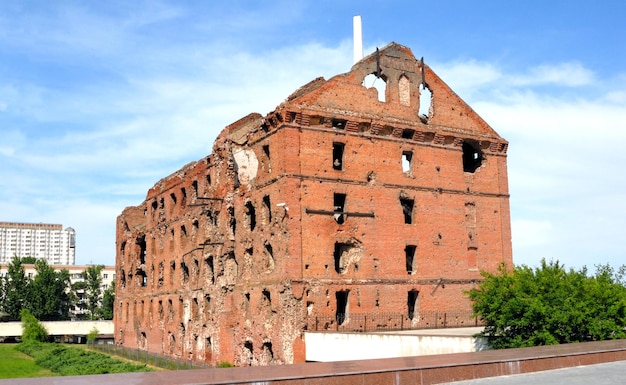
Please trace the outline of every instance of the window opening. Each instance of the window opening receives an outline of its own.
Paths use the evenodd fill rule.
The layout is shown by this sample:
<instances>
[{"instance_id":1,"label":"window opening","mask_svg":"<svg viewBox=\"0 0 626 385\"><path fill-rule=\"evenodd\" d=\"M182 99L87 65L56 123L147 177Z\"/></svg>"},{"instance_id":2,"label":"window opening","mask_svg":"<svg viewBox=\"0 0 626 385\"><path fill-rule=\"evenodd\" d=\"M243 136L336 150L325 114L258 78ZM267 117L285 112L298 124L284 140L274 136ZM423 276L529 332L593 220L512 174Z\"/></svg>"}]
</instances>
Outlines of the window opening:
<instances>
[{"instance_id":1,"label":"window opening","mask_svg":"<svg viewBox=\"0 0 626 385\"><path fill-rule=\"evenodd\" d=\"M411 173L412 159L413 154L412 151L403 151L402 154L402 169L404 173Z\"/></svg>"},{"instance_id":2,"label":"window opening","mask_svg":"<svg viewBox=\"0 0 626 385\"><path fill-rule=\"evenodd\" d=\"M181 266L182 280L184 284L188 283L189 279L189 269L187 265L183 260L180 265Z\"/></svg>"},{"instance_id":3,"label":"window opening","mask_svg":"<svg viewBox=\"0 0 626 385\"><path fill-rule=\"evenodd\" d=\"M355 265L355 270L358 269L358 264L363 255L363 247L358 241L354 240L356 243L346 243L336 242L334 246L334 252L333 254L335 271L340 274L346 273L351 265Z\"/></svg>"},{"instance_id":4,"label":"window opening","mask_svg":"<svg viewBox=\"0 0 626 385\"><path fill-rule=\"evenodd\" d=\"M270 243L266 241L264 245L265 247L265 252L266 258L264 267L266 271L270 271L274 270L274 249Z\"/></svg>"},{"instance_id":5,"label":"window opening","mask_svg":"<svg viewBox=\"0 0 626 385\"><path fill-rule=\"evenodd\" d=\"M346 120L336 119L332 119L331 123L333 128L337 129L341 129L341 130L345 129L346 124L347 122Z\"/></svg>"},{"instance_id":6,"label":"window opening","mask_svg":"<svg viewBox=\"0 0 626 385\"><path fill-rule=\"evenodd\" d=\"M418 301L419 293L417 290L413 289L408 292L407 300L408 312L408 317L410 320L414 320L419 317L418 316L418 308L419 310Z\"/></svg>"},{"instance_id":7,"label":"window opening","mask_svg":"<svg viewBox=\"0 0 626 385\"><path fill-rule=\"evenodd\" d=\"M413 139L415 132L415 130L411 129L403 129L402 134L402 138L405 139Z\"/></svg>"},{"instance_id":8,"label":"window opening","mask_svg":"<svg viewBox=\"0 0 626 385\"><path fill-rule=\"evenodd\" d=\"M348 302L349 296L349 289L344 291L337 291L336 294L337 307L336 314L336 318L338 325L342 325L348 321L349 301Z\"/></svg>"},{"instance_id":9,"label":"window opening","mask_svg":"<svg viewBox=\"0 0 626 385\"><path fill-rule=\"evenodd\" d=\"M263 362L262 364L264 365L272 363L274 358L273 355L272 343L268 341L267 341L263 343L262 350L262 358Z\"/></svg>"},{"instance_id":10,"label":"window opening","mask_svg":"<svg viewBox=\"0 0 626 385\"><path fill-rule=\"evenodd\" d=\"M346 194L338 193L334 193L334 211L335 213L333 217L338 224L343 224L345 220L345 215L343 214L345 210L345 208Z\"/></svg>"},{"instance_id":11,"label":"window opening","mask_svg":"<svg viewBox=\"0 0 626 385\"><path fill-rule=\"evenodd\" d=\"M171 261L170 264L170 283L173 284L174 282L175 277L176 265L174 261Z\"/></svg>"},{"instance_id":12,"label":"window opening","mask_svg":"<svg viewBox=\"0 0 626 385\"><path fill-rule=\"evenodd\" d=\"M246 341L244 344L244 349L246 350L245 354L247 357L247 361L248 365L252 366L253 356L253 343L250 341Z\"/></svg>"},{"instance_id":13,"label":"window opening","mask_svg":"<svg viewBox=\"0 0 626 385\"><path fill-rule=\"evenodd\" d=\"M176 197L175 193L171 193L170 196L170 197L172 201L173 205L176 205L177 201L177 197Z\"/></svg>"},{"instance_id":14,"label":"window opening","mask_svg":"<svg viewBox=\"0 0 626 385\"><path fill-rule=\"evenodd\" d=\"M262 292L263 297L267 304L271 304L271 294L269 290L265 289Z\"/></svg>"},{"instance_id":15,"label":"window opening","mask_svg":"<svg viewBox=\"0 0 626 385\"><path fill-rule=\"evenodd\" d=\"M206 357L209 362L212 357L212 341L211 337L206 337L205 340L205 345Z\"/></svg>"},{"instance_id":16,"label":"window opening","mask_svg":"<svg viewBox=\"0 0 626 385\"><path fill-rule=\"evenodd\" d=\"M136 238L136 243L139 247L139 253L140 265L144 265L146 260L146 246L145 235L141 235Z\"/></svg>"},{"instance_id":17,"label":"window opening","mask_svg":"<svg viewBox=\"0 0 626 385\"><path fill-rule=\"evenodd\" d=\"M197 198L198 196L198 182L194 180L192 183L193 193L193 198Z\"/></svg>"},{"instance_id":18,"label":"window opening","mask_svg":"<svg viewBox=\"0 0 626 385\"><path fill-rule=\"evenodd\" d=\"M204 262L206 270L206 277L207 283L213 284L212 283L214 282L213 263L213 256L211 255L204 260Z\"/></svg>"},{"instance_id":19,"label":"window opening","mask_svg":"<svg viewBox=\"0 0 626 385\"><path fill-rule=\"evenodd\" d=\"M343 157L344 153L345 145L344 143L334 142L333 143L333 169L336 170L343 170Z\"/></svg>"},{"instance_id":20,"label":"window opening","mask_svg":"<svg viewBox=\"0 0 626 385\"><path fill-rule=\"evenodd\" d=\"M270 197L267 195L263 197L263 202L265 214L266 218L268 223L271 223L272 220L271 209Z\"/></svg>"},{"instance_id":21,"label":"window opening","mask_svg":"<svg viewBox=\"0 0 626 385\"><path fill-rule=\"evenodd\" d=\"M208 186L209 184L209 187L212 183L211 175L210 173L206 175L206 180Z\"/></svg>"},{"instance_id":22,"label":"window opening","mask_svg":"<svg viewBox=\"0 0 626 385\"><path fill-rule=\"evenodd\" d=\"M373 73L366 76L363 81L362 85L369 89L374 87L377 91L377 97L380 102L386 102L386 81L383 76L379 77Z\"/></svg>"},{"instance_id":23,"label":"window opening","mask_svg":"<svg viewBox=\"0 0 626 385\"><path fill-rule=\"evenodd\" d=\"M414 200L405 198L400 198L400 202L402 209L404 217L404 220L405 224L412 224L412 219L414 204Z\"/></svg>"},{"instance_id":24,"label":"window opening","mask_svg":"<svg viewBox=\"0 0 626 385\"><path fill-rule=\"evenodd\" d=\"M474 173L481 165L483 160L483 155L477 145L467 142L463 142L462 148L463 152L463 166L464 172Z\"/></svg>"},{"instance_id":25,"label":"window opening","mask_svg":"<svg viewBox=\"0 0 626 385\"><path fill-rule=\"evenodd\" d=\"M231 234L233 238L234 239L236 232L236 224L235 211L234 206L229 206L227 210L228 211L229 219L229 223L231 231Z\"/></svg>"},{"instance_id":26,"label":"window opening","mask_svg":"<svg viewBox=\"0 0 626 385\"><path fill-rule=\"evenodd\" d=\"M195 257L193 260L193 269L192 271L195 277L197 278L200 272L200 269L199 262Z\"/></svg>"},{"instance_id":27,"label":"window opening","mask_svg":"<svg viewBox=\"0 0 626 385\"><path fill-rule=\"evenodd\" d=\"M245 205L247 218L250 231L253 231L256 225L256 214L254 206L249 200Z\"/></svg>"},{"instance_id":28,"label":"window opening","mask_svg":"<svg viewBox=\"0 0 626 385\"><path fill-rule=\"evenodd\" d=\"M193 299L191 313L193 318L195 319L199 318L198 317L199 306L197 297L196 297L194 298Z\"/></svg>"},{"instance_id":29,"label":"window opening","mask_svg":"<svg viewBox=\"0 0 626 385\"><path fill-rule=\"evenodd\" d=\"M147 274L142 270L138 270L136 274L137 276L137 278L141 287L147 287Z\"/></svg>"},{"instance_id":30,"label":"window opening","mask_svg":"<svg viewBox=\"0 0 626 385\"><path fill-rule=\"evenodd\" d=\"M419 88L420 94L420 99L418 114L426 118L430 116L431 105L432 99L432 93L429 88L422 83Z\"/></svg>"},{"instance_id":31,"label":"window opening","mask_svg":"<svg viewBox=\"0 0 626 385\"><path fill-rule=\"evenodd\" d=\"M181 202L181 206L185 207L186 203L187 194L186 196L186 190L183 186L183 188L181 188L181 196L182 194Z\"/></svg>"},{"instance_id":32,"label":"window opening","mask_svg":"<svg viewBox=\"0 0 626 385\"><path fill-rule=\"evenodd\" d=\"M398 85L399 91L399 100L401 105L406 106L410 106L410 82L406 75L402 75L399 79Z\"/></svg>"},{"instance_id":33,"label":"window opening","mask_svg":"<svg viewBox=\"0 0 626 385\"><path fill-rule=\"evenodd\" d=\"M408 274L414 274L416 271L416 262L415 258L416 246L414 245L408 245L405 247L406 265L406 269Z\"/></svg>"},{"instance_id":34,"label":"window opening","mask_svg":"<svg viewBox=\"0 0 626 385\"><path fill-rule=\"evenodd\" d=\"M270 159L270 149L269 145L264 145L263 144L262 149L268 159Z\"/></svg>"}]
</instances>

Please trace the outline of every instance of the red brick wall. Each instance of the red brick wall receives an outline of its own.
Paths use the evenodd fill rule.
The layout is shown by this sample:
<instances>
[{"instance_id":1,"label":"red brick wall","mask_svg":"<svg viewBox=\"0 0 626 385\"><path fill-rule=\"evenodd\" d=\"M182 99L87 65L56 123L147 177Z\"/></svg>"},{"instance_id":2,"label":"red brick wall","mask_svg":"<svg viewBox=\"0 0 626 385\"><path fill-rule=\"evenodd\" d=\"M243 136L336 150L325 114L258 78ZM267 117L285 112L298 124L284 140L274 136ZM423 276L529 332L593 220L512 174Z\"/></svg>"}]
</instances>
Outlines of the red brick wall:
<instances>
[{"instance_id":1,"label":"red brick wall","mask_svg":"<svg viewBox=\"0 0 626 385\"><path fill-rule=\"evenodd\" d=\"M380 51L380 57L368 56L347 74L310 83L265 117L253 113L228 126L217 138L212 155L192 163L155 184L141 205L125 209L117 221L116 343L214 364L224 360L238 365L269 365L304 361L302 332L321 316L333 320L343 306L340 292L348 293L345 309L354 320L356 314L399 314L414 325L429 311L441 313L470 310L466 293L480 278L480 270L494 271L500 262L511 263L510 225L506 165L507 144L429 69L414 59L408 48L392 45ZM387 80L386 102L382 103L359 82L378 67ZM463 171L464 142L480 149L482 161L474 173ZM417 117L421 84L426 84L433 93L430 117ZM344 223L336 222L334 194L345 195ZM343 143L342 170L333 169L333 143ZM410 225L406 223L400 198L414 201ZM415 246L415 263L407 269L405 247ZM415 292L415 318L409 320L410 291ZM411 170L403 172L402 154L411 153ZM398 86L401 75L410 81L403 91Z\"/></svg>"}]
</instances>

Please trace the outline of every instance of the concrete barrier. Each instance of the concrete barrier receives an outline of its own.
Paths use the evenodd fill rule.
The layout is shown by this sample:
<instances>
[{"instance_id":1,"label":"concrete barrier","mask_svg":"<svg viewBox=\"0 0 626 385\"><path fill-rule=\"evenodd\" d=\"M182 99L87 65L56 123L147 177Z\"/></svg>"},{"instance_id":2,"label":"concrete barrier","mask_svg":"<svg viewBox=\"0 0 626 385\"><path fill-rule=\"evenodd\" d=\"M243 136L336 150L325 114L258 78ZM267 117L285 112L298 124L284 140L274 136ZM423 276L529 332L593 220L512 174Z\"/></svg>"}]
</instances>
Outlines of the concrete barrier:
<instances>
[{"instance_id":1,"label":"concrete barrier","mask_svg":"<svg viewBox=\"0 0 626 385\"><path fill-rule=\"evenodd\" d=\"M94 327L98 330L99 334L114 334L114 328L113 321L106 321L98 320L96 321L42 321L41 323L46 329L51 336L76 335L87 335ZM22 336L22 329L21 322L0 322L0 338L13 337Z\"/></svg>"},{"instance_id":2,"label":"concrete barrier","mask_svg":"<svg viewBox=\"0 0 626 385\"><path fill-rule=\"evenodd\" d=\"M482 351L487 349L486 341L472 336L483 328L464 328L462 329L454 329L430 331L425 330L404 332L368 333L355 333L305 332L306 361L324 362L402 357Z\"/></svg>"}]
</instances>

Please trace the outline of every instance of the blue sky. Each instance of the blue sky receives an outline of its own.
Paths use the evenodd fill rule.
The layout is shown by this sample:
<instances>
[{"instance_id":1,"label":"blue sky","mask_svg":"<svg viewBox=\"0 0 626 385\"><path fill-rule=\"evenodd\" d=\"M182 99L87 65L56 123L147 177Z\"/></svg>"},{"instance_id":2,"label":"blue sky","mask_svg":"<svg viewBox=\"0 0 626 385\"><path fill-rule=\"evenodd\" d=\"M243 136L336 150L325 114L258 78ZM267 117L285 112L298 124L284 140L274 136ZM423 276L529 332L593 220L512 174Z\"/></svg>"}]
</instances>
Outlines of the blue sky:
<instances>
[{"instance_id":1,"label":"blue sky","mask_svg":"<svg viewBox=\"0 0 626 385\"><path fill-rule=\"evenodd\" d=\"M77 230L77 263L115 264L115 219L126 206L142 203L148 189L162 177L210 153L215 138L224 126L251 112L268 113L298 87L319 76L329 77L349 70L352 64L352 16L362 15L365 55L393 41L410 47L416 57L420 56L508 142L514 263L536 266L541 258L556 259L570 268L606 263L616 266L626 263L626 171L626 2L620 1L393 1L217 1L5 1L0 3L0 220L57 223Z\"/></svg>"}]
</instances>

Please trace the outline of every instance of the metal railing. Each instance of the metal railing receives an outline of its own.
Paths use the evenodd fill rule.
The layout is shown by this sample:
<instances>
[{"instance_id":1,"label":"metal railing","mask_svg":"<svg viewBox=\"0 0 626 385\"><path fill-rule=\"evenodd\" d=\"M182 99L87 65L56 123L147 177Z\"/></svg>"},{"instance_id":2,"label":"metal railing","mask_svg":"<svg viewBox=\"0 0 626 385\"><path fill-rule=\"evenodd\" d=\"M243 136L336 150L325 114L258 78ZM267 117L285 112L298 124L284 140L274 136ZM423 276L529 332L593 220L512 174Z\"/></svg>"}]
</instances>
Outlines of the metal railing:
<instances>
[{"instance_id":1,"label":"metal railing","mask_svg":"<svg viewBox=\"0 0 626 385\"><path fill-rule=\"evenodd\" d=\"M120 357L147 365L170 370L197 369L202 369L212 367L206 363L200 362L173 356L152 353L142 349L130 348L108 343L102 344L90 342L88 345L90 349L96 350L107 354Z\"/></svg>"},{"instance_id":2,"label":"metal railing","mask_svg":"<svg viewBox=\"0 0 626 385\"><path fill-rule=\"evenodd\" d=\"M484 326L484 322L474 316L472 312L444 312L435 311L431 312L420 312L409 319L408 314L396 313L371 313L367 314L359 313L320 315L309 317L308 321L307 330L312 331L332 331L355 332L386 331L392 331L426 329L455 328Z\"/></svg>"}]
</instances>

